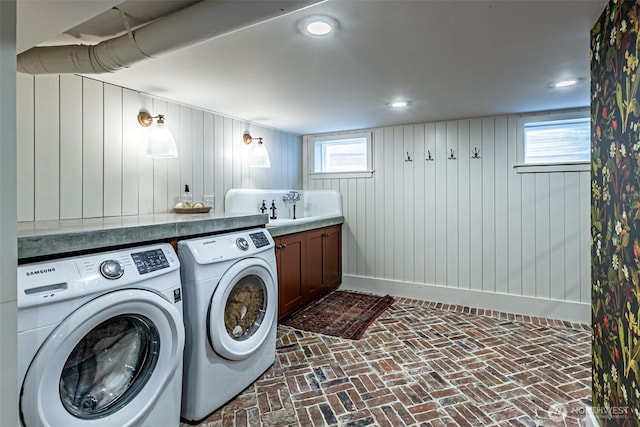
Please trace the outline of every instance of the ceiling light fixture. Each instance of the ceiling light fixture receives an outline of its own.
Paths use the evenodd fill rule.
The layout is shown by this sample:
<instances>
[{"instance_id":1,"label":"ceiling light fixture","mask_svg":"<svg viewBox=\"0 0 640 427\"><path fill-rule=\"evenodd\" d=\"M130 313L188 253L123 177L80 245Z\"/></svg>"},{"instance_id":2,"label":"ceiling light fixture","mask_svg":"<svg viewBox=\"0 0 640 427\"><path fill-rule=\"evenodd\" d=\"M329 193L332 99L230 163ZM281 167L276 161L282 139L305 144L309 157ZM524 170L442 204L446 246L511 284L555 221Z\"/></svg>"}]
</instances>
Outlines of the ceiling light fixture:
<instances>
[{"instance_id":1,"label":"ceiling light fixture","mask_svg":"<svg viewBox=\"0 0 640 427\"><path fill-rule=\"evenodd\" d=\"M398 109L407 107L411 104L410 103L409 101L397 101L387 104L392 108L398 108Z\"/></svg>"},{"instance_id":2,"label":"ceiling light fixture","mask_svg":"<svg viewBox=\"0 0 640 427\"><path fill-rule=\"evenodd\" d=\"M139 124L144 127L151 127L151 134L148 140L146 151L145 153L147 157L156 158L173 158L177 157L177 148L175 139L165 122L165 116L161 114L153 116L146 110L140 110L137 117ZM156 119L156 125L152 127L153 119Z\"/></svg>"},{"instance_id":3,"label":"ceiling light fixture","mask_svg":"<svg viewBox=\"0 0 640 427\"><path fill-rule=\"evenodd\" d=\"M554 87L558 88L565 87L573 86L573 85L577 84L577 80L575 79L567 79L569 80L565 80L557 82L554 85Z\"/></svg>"},{"instance_id":4,"label":"ceiling light fixture","mask_svg":"<svg viewBox=\"0 0 640 427\"><path fill-rule=\"evenodd\" d=\"M262 137L255 138L250 135L248 131L245 131L243 135L243 141L246 145L250 145L255 139L257 141L257 145L253 149L251 154L250 163L249 167L262 168L271 168L270 159L268 152L264 146Z\"/></svg>"},{"instance_id":5,"label":"ceiling light fixture","mask_svg":"<svg viewBox=\"0 0 640 427\"><path fill-rule=\"evenodd\" d=\"M329 35L336 31L339 26L336 20L327 16L311 16L301 20L298 25L300 30L303 34L320 37Z\"/></svg>"}]
</instances>

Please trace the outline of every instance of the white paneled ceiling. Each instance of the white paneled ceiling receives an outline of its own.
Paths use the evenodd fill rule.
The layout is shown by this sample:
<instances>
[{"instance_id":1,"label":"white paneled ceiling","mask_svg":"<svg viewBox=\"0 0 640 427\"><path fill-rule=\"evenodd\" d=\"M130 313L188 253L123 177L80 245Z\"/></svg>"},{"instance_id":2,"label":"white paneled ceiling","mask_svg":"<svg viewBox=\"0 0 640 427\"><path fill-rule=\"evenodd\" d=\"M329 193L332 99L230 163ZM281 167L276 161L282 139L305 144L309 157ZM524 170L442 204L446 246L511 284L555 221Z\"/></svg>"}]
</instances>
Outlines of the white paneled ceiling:
<instances>
[{"instance_id":1,"label":"white paneled ceiling","mask_svg":"<svg viewBox=\"0 0 640 427\"><path fill-rule=\"evenodd\" d=\"M491 115L589 106L589 41L590 29L606 6L607 0L510 0L496 1L474 0L328 0L159 57L141 62L121 71L89 77L215 112L302 134ZM73 40L86 43L112 36L122 22L120 14L109 10L117 1L54 1L18 0L18 46L20 52L38 44L48 45ZM190 1L131 0L120 5L131 17L131 26L194 3ZM328 15L339 22L340 28L335 34L321 39L304 36L298 28L299 21L312 14ZM578 85L566 88L551 88L552 82L568 78L579 78ZM398 99L410 100L410 108L400 111L390 109L387 103Z\"/></svg>"}]
</instances>

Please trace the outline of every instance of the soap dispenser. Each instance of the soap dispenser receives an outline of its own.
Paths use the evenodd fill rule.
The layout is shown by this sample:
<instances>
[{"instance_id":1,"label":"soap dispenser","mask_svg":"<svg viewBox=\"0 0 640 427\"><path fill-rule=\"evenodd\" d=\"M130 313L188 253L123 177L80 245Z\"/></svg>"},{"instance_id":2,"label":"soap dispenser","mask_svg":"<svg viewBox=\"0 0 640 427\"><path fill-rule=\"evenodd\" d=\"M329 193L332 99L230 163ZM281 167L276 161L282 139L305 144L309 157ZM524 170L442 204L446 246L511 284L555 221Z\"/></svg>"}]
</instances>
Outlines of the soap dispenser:
<instances>
[{"instance_id":1,"label":"soap dispenser","mask_svg":"<svg viewBox=\"0 0 640 427\"><path fill-rule=\"evenodd\" d=\"M182 196L182 202L184 207L187 208L191 208L192 206L193 200L193 196L191 192L190 191L188 183L185 187L184 192Z\"/></svg>"},{"instance_id":2,"label":"soap dispenser","mask_svg":"<svg viewBox=\"0 0 640 427\"><path fill-rule=\"evenodd\" d=\"M271 214L270 219L274 220L277 219L276 209L277 210L275 203L275 200L272 200L272 203L270 208Z\"/></svg>"}]
</instances>

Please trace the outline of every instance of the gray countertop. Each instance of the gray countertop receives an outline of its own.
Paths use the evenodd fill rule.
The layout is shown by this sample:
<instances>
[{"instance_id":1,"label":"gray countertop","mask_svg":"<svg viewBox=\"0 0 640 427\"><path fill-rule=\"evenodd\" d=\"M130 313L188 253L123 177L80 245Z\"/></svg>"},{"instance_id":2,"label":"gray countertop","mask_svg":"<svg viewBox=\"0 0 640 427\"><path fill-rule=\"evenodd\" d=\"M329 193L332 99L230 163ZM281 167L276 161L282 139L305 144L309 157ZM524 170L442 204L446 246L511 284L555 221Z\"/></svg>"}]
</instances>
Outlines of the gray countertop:
<instances>
[{"instance_id":1,"label":"gray countertop","mask_svg":"<svg viewBox=\"0 0 640 427\"><path fill-rule=\"evenodd\" d=\"M268 221L268 214L174 214L164 214L50 221L24 222L17 223L18 243L18 258L23 259L98 249L156 241L255 227L263 227Z\"/></svg>"},{"instance_id":2,"label":"gray countertop","mask_svg":"<svg viewBox=\"0 0 640 427\"><path fill-rule=\"evenodd\" d=\"M268 226L268 214L211 214L171 214L164 214L50 221L23 222L17 223L18 243L18 258L22 260L31 258L44 257L104 249L136 244L224 232L232 230L266 226L272 236L276 237L343 223L345 218L341 216L311 221L275 226Z\"/></svg>"}]
</instances>

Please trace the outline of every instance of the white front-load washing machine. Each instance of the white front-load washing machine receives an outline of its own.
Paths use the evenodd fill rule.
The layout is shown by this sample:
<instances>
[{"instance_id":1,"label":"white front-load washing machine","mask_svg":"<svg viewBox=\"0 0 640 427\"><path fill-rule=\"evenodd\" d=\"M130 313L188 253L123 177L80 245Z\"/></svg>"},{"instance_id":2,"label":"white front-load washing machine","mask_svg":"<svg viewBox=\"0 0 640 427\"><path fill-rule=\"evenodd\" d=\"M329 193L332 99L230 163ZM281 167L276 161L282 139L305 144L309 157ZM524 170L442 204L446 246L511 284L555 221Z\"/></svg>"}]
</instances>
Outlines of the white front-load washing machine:
<instances>
[{"instance_id":1,"label":"white front-load washing machine","mask_svg":"<svg viewBox=\"0 0 640 427\"><path fill-rule=\"evenodd\" d=\"M178 256L169 244L157 244L82 256L18 265L18 351L19 407L21 423L24 427L46 426L59 427L179 426L184 333L182 298Z\"/></svg>"},{"instance_id":2,"label":"white front-load washing machine","mask_svg":"<svg viewBox=\"0 0 640 427\"><path fill-rule=\"evenodd\" d=\"M275 253L273 239L265 229L246 230L178 242L184 298L186 338L183 381L182 417L190 421L201 420L233 398L259 378L275 361L277 318L277 279Z\"/></svg>"}]
</instances>

